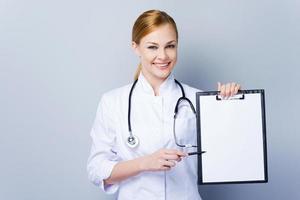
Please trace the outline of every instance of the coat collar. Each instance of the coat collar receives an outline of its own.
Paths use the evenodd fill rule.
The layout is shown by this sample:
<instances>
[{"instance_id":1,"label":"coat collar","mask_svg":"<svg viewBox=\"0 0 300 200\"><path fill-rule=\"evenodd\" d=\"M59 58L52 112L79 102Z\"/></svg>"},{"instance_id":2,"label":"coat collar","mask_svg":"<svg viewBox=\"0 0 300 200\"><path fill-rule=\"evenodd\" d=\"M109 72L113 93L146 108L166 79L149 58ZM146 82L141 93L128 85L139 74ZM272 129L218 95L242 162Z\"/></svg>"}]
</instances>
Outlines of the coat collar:
<instances>
[{"instance_id":1,"label":"coat collar","mask_svg":"<svg viewBox=\"0 0 300 200\"><path fill-rule=\"evenodd\" d=\"M176 84L174 79L174 75L171 73L164 82L160 85L159 90L159 96L165 96L165 95L170 93L176 88ZM152 87L145 77L141 71L138 78L138 84L142 91L153 96L155 95L154 91Z\"/></svg>"}]
</instances>

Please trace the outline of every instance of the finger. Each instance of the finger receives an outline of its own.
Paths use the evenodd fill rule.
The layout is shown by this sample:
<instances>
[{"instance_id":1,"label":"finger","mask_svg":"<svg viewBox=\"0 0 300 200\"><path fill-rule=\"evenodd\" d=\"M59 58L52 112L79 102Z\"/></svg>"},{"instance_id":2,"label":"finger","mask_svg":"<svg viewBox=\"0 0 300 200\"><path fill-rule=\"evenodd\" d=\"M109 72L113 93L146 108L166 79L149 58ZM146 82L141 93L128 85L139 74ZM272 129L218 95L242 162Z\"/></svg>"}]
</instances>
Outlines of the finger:
<instances>
[{"instance_id":1,"label":"finger","mask_svg":"<svg viewBox=\"0 0 300 200\"><path fill-rule=\"evenodd\" d=\"M240 89L240 85L238 84L236 84L234 92L236 95Z\"/></svg>"},{"instance_id":2,"label":"finger","mask_svg":"<svg viewBox=\"0 0 300 200\"><path fill-rule=\"evenodd\" d=\"M164 153L169 154L176 154L177 150L175 149L166 149L165 148Z\"/></svg>"},{"instance_id":3,"label":"finger","mask_svg":"<svg viewBox=\"0 0 300 200\"><path fill-rule=\"evenodd\" d=\"M170 167L166 166L163 166L159 169L166 171L168 171L172 168Z\"/></svg>"},{"instance_id":4,"label":"finger","mask_svg":"<svg viewBox=\"0 0 300 200\"><path fill-rule=\"evenodd\" d=\"M216 90L220 91L221 89L221 83L219 82L217 83L217 87L218 89Z\"/></svg>"},{"instance_id":5,"label":"finger","mask_svg":"<svg viewBox=\"0 0 300 200\"><path fill-rule=\"evenodd\" d=\"M188 156L188 154L182 151L177 150L177 155L180 157L184 157Z\"/></svg>"},{"instance_id":6,"label":"finger","mask_svg":"<svg viewBox=\"0 0 300 200\"><path fill-rule=\"evenodd\" d=\"M165 154L170 154L175 155L173 154L180 156L184 156L182 157L187 156L187 154L183 152L176 149L165 149Z\"/></svg>"},{"instance_id":7,"label":"finger","mask_svg":"<svg viewBox=\"0 0 300 200\"><path fill-rule=\"evenodd\" d=\"M176 163L177 162L169 160L165 160L164 159L163 166L174 167L175 167Z\"/></svg>"},{"instance_id":8,"label":"finger","mask_svg":"<svg viewBox=\"0 0 300 200\"><path fill-rule=\"evenodd\" d=\"M167 165L163 165L165 164L165 160L160 159L158 160L159 166L157 166L156 170L159 170L157 171L162 170L170 170L171 168L171 167Z\"/></svg>"},{"instance_id":9,"label":"finger","mask_svg":"<svg viewBox=\"0 0 300 200\"><path fill-rule=\"evenodd\" d=\"M220 96L223 97L225 96L225 93L226 89L225 91L226 88L224 84L220 86Z\"/></svg>"},{"instance_id":10,"label":"finger","mask_svg":"<svg viewBox=\"0 0 300 200\"><path fill-rule=\"evenodd\" d=\"M163 159L170 160L176 160L180 158L180 156L176 154L165 154L164 156L163 154Z\"/></svg>"},{"instance_id":11,"label":"finger","mask_svg":"<svg viewBox=\"0 0 300 200\"><path fill-rule=\"evenodd\" d=\"M183 156L177 156L177 158L174 158L174 157L170 159L165 159L168 160L179 162L182 160Z\"/></svg>"},{"instance_id":12,"label":"finger","mask_svg":"<svg viewBox=\"0 0 300 200\"><path fill-rule=\"evenodd\" d=\"M231 85L230 83L227 83L225 89L225 96L227 99L230 95L230 91Z\"/></svg>"},{"instance_id":13,"label":"finger","mask_svg":"<svg viewBox=\"0 0 300 200\"><path fill-rule=\"evenodd\" d=\"M181 161L183 157L179 157L174 161L180 162Z\"/></svg>"},{"instance_id":14,"label":"finger","mask_svg":"<svg viewBox=\"0 0 300 200\"><path fill-rule=\"evenodd\" d=\"M235 93L236 83L232 82L231 84L230 91L230 96L233 96Z\"/></svg>"}]
</instances>

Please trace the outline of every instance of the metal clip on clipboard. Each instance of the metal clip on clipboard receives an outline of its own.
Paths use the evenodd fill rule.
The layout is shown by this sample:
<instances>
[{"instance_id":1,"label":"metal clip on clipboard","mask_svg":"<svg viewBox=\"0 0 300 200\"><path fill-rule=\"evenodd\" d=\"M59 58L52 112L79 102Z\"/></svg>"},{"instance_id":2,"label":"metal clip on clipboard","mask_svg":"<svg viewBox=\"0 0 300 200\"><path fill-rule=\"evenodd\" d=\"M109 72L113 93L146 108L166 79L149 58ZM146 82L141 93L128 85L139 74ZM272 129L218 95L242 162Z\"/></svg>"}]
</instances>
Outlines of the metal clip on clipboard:
<instances>
[{"instance_id":1,"label":"metal clip on clipboard","mask_svg":"<svg viewBox=\"0 0 300 200\"><path fill-rule=\"evenodd\" d=\"M239 94L237 94L233 96L228 98L228 99L223 98L219 95L220 94L216 95L216 99L217 101L226 100L244 100L245 98L245 96L243 92L242 94L240 90L238 93Z\"/></svg>"}]
</instances>

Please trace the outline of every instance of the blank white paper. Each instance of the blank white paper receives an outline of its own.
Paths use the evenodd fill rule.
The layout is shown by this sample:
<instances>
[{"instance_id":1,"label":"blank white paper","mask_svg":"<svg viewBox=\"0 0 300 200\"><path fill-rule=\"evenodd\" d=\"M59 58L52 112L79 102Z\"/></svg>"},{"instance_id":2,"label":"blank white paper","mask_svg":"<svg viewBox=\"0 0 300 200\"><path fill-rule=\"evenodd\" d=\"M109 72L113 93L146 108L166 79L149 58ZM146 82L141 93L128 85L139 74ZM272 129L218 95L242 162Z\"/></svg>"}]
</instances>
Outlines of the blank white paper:
<instances>
[{"instance_id":1,"label":"blank white paper","mask_svg":"<svg viewBox=\"0 0 300 200\"><path fill-rule=\"evenodd\" d=\"M215 95L200 96L200 116L199 120L201 120L201 150L207 152L202 155L202 173L203 183L218 182L230 182L251 181L264 180L264 149L262 116L261 103L261 94L259 93L249 94L245 94L245 100L225 100L217 101Z\"/></svg>"}]
</instances>

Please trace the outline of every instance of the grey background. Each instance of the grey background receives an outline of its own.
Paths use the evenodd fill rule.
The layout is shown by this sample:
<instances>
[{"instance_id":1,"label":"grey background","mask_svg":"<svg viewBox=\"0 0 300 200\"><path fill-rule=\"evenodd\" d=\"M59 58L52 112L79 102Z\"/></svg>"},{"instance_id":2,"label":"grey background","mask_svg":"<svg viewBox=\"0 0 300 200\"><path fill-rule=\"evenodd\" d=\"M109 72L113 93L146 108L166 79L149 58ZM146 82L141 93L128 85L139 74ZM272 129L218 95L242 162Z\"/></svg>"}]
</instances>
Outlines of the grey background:
<instances>
[{"instance_id":1,"label":"grey background","mask_svg":"<svg viewBox=\"0 0 300 200\"><path fill-rule=\"evenodd\" d=\"M204 200L300 199L299 184L300 172L299 145L299 92L300 12L300 3L296 0L237 0L183 1L179 0L159 1L140 1L54 0L50 1L32 0L0 0L0 199L12 200L65 199L113 199L113 196L107 196L87 180L86 163L91 143L89 132L95 116L97 104L103 92L131 82L138 62L130 47L132 25L139 14L146 10L155 8L167 11L177 22L180 35L179 60L175 70L176 77L183 82L204 90L216 89L217 81L225 82L234 81L240 83L244 89L264 88L266 92L266 101L269 177L269 184L259 184L199 186L200 192Z\"/></svg>"}]
</instances>

